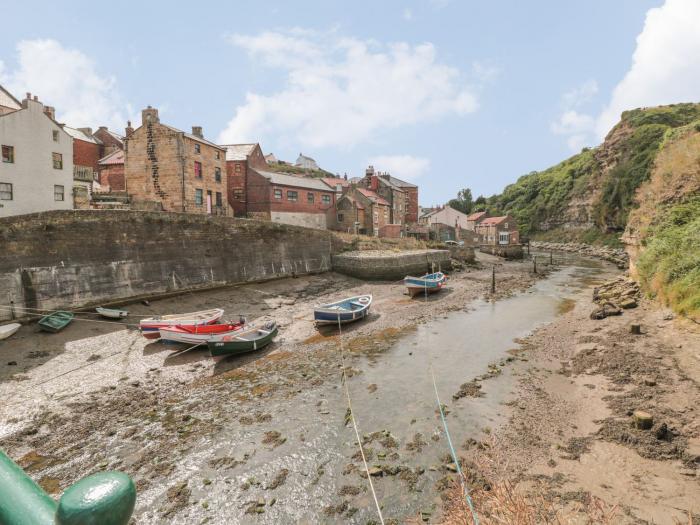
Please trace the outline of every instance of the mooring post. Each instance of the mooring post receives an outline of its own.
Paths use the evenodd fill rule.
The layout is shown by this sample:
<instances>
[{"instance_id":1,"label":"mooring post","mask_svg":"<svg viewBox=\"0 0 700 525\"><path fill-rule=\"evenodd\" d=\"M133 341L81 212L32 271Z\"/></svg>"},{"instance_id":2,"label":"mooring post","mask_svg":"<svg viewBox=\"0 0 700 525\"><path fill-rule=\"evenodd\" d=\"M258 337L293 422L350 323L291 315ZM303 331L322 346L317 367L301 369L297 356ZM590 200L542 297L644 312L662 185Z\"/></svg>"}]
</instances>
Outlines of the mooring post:
<instances>
[{"instance_id":1,"label":"mooring post","mask_svg":"<svg viewBox=\"0 0 700 525\"><path fill-rule=\"evenodd\" d=\"M491 290L491 294L495 294L496 290L496 284L495 271L496 267L494 263L492 270Z\"/></svg>"},{"instance_id":2,"label":"mooring post","mask_svg":"<svg viewBox=\"0 0 700 525\"><path fill-rule=\"evenodd\" d=\"M553 251L550 250L550 265L554 264L553 263Z\"/></svg>"},{"instance_id":3,"label":"mooring post","mask_svg":"<svg viewBox=\"0 0 700 525\"><path fill-rule=\"evenodd\" d=\"M527 254L530 255L530 243L528 239L527 246Z\"/></svg>"},{"instance_id":4,"label":"mooring post","mask_svg":"<svg viewBox=\"0 0 700 525\"><path fill-rule=\"evenodd\" d=\"M537 274L537 267L536 256L534 256L533 259L533 273L536 274Z\"/></svg>"}]
</instances>

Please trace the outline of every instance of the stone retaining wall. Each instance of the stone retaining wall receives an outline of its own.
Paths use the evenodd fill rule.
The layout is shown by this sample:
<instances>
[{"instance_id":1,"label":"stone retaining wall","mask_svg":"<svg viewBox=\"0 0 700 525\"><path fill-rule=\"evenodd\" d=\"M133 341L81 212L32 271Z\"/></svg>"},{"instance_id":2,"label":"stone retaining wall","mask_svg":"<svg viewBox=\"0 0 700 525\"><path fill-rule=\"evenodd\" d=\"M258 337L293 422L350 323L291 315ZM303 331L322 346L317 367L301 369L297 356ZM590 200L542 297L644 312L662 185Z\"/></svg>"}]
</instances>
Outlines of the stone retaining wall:
<instances>
[{"instance_id":1,"label":"stone retaining wall","mask_svg":"<svg viewBox=\"0 0 700 525\"><path fill-rule=\"evenodd\" d=\"M480 245L480 252L507 258L505 259L519 259L523 258L523 247L519 244L514 245Z\"/></svg>"},{"instance_id":2,"label":"stone retaining wall","mask_svg":"<svg viewBox=\"0 0 700 525\"><path fill-rule=\"evenodd\" d=\"M173 213L108 210L67 210L0 218L0 305L14 304L19 307L49 310L80 307L134 298L326 271L331 270L331 241L330 232L261 221ZM0 319L9 319L9 312L0 307Z\"/></svg>"},{"instance_id":3,"label":"stone retaining wall","mask_svg":"<svg viewBox=\"0 0 700 525\"><path fill-rule=\"evenodd\" d=\"M398 252L379 250L347 252L332 256L332 262L334 271L355 277L368 280L385 280L394 281L399 280L408 275L423 275L427 272L441 270L445 271L451 269L450 254L449 250L415 250Z\"/></svg>"}]
</instances>

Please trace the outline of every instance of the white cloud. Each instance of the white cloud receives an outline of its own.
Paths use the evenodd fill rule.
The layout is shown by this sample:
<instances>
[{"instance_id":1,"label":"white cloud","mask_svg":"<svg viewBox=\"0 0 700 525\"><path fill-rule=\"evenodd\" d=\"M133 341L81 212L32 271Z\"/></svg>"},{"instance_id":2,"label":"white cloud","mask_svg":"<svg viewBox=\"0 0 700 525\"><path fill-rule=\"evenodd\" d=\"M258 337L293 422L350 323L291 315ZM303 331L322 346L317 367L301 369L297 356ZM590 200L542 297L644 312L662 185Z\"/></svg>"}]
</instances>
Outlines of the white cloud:
<instances>
[{"instance_id":1,"label":"white cloud","mask_svg":"<svg viewBox=\"0 0 700 525\"><path fill-rule=\"evenodd\" d=\"M412 181L417 179L426 173L430 166L430 159L408 155L386 155L384 156L377 156L368 160L368 165L374 166L377 171L389 172L392 175L407 181Z\"/></svg>"},{"instance_id":2,"label":"white cloud","mask_svg":"<svg viewBox=\"0 0 700 525\"><path fill-rule=\"evenodd\" d=\"M413 17L413 13L411 9L409 8L405 8L403 11L402 15L405 20L407 21L411 21Z\"/></svg>"},{"instance_id":3,"label":"white cloud","mask_svg":"<svg viewBox=\"0 0 700 525\"><path fill-rule=\"evenodd\" d=\"M342 37L334 32L321 34L298 29L284 32L265 32L255 36L234 35L228 38L231 43L247 51L252 58L286 72L285 84L274 94L248 93L244 104L236 108L235 114L219 137L221 142L246 142L272 137L305 147L350 146L369 139L379 131L423 122L447 116L463 116L476 110L478 106L475 89L468 86L466 76L457 69L438 62L434 45L427 43L413 46L406 43L383 44L376 41Z\"/></svg>"},{"instance_id":4,"label":"white cloud","mask_svg":"<svg viewBox=\"0 0 700 525\"><path fill-rule=\"evenodd\" d=\"M637 37L631 67L613 90L610 100L599 113L584 114L576 110L592 99L599 91L594 81L589 81L575 90L564 95L562 101L564 109L559 121L552 124L551 128L554 133L568 136L569 146L576 150L583 145L601 141L620 118L622 112L630 109L683 102L697 102L700 98L700 37L700 2L696 0L666 0L663 6L647 11L644 27Z\"/></svg>"},{"instance_id":5,"label":"white cloud","mask_svg":"<svg viewBox=\"0 0 700 525\"><path fill-rule=\"evenodd\" d=\"M21 40L17 45L17 68L11 71L6 68L0 68L0 80L17 98L22 99L27 91L37 95L42 102L56 108L57 120L75 127L106 125L118 130L125 126L127 117L131 112L130 106L123 101L117 92L115 77L100 74L93 61L79 50L63 47L61 43L51 39Z\"/></svg>"},{"instance_id":6,"label":"white cloud","mask_svg":"<svg viewBox=\"0 0 700 525\"><path fill-rule=\"evenodd\" d=\"M472 73L479 81L483 83L487 83L491 82L500 74L501 70L500 68L494 65L490 64L486 62L478 61L474 61L472 64Z\"/></svg>"}]
</instances>

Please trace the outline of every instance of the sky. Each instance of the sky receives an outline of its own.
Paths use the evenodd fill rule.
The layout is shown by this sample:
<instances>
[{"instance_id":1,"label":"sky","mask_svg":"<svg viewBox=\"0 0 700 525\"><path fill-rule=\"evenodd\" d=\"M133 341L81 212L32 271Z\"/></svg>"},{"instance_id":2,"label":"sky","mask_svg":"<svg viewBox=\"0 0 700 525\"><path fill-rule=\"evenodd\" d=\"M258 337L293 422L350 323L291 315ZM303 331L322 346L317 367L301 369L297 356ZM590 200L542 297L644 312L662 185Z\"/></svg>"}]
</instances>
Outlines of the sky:
<instances>
[{"instance_id":1,"label":"sky","mask_svg":"<svg viewBox=\"0 0 700 525\"><path fill-rule=\"evenodd\" d=\"M203 126L205 137L220 143L260 142L264 152L293 162L299 153L314 157L322 168L352 177L362 175L367 164L419 185L421 205L443 204L467 186L475 196L497 193L522 175L551 166L586 147L598 145L626 108L700 100L700 0L587 0L583 2L499 0L434 0L336 1L178 2L124 0L118 3L32 1L32 17L22 2L2 2L3 22L0 34L0 83L21 99L28 90L56 109L58 120L72 127L108 126L122 133L128 119L140 126L140 110L148 105L158 108L162 121L187 131L194 125Z\"/></svg>"}]
</instances>

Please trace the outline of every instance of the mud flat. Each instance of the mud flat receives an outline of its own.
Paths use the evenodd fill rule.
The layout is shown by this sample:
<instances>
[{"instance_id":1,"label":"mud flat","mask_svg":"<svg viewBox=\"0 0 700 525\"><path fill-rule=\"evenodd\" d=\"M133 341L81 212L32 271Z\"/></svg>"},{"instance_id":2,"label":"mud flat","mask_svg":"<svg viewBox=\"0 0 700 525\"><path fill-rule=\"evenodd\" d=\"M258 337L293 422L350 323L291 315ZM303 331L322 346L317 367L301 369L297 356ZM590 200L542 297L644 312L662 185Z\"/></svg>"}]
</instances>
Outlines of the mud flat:
<instances>
[{"instance_id":1,"label":"mud flat","mask_svg":"<svg viewBox=\"0 0 700 525\"><path fill-rule=\"evenodd\" d=\"M76 321L59 335L37 334L35 326L25 326L14 338L0 343L0 445L48 490L58 493L79 477L105 469L121 469L135 478L139 491L136 513L137 523L331 523L336 522L365 523L376 519L341 387L340 338L335 330L316 331L310 319L313 305L346 295L373 292L375 299L369 320L343 329L347 376L366 453L387 520L398 522L420 515L437 523L441 518L440 494L448 490L454 475L427 368L433 365L455 443L470 443L507 424L510 408L505 404L517 378L506 372L521 360L512 353L520 347L512 341L569 309L570 302L580 300L608 269L595 262L586 267L559 268L546 277L546 264L535 277L529 263L505 262L479 253L482 268L451 274L448 289L426 300L409 299L400 284L364 281L331 273L209 291L128 307L135 316L220 306L233 318L242 313L253 319L275 318L281 325L279 340L262 352L214 362L203 349L172 356L179 346L148 342L127 325ZM490 294L492 264L497 264L497 294Z\"/></svg>"}]
</instances>

